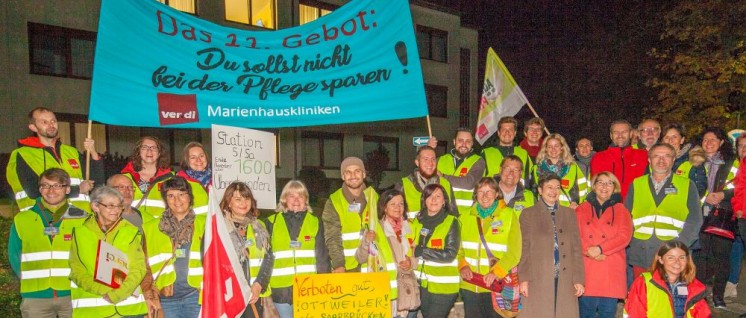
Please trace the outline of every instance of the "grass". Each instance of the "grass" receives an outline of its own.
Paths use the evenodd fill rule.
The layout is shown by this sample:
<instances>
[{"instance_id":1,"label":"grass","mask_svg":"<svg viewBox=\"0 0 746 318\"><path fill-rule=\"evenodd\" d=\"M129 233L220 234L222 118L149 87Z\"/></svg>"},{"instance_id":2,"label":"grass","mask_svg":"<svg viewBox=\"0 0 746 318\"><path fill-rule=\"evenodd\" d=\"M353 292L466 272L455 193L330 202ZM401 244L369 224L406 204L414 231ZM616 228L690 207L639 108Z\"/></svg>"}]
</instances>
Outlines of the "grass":
<instances>
[{"instance_id":1,"label":"grass","mask_svg":"<svg viewBox=\"0 0 746 318\"><path fill-rule=\"evenodd\" d=\"M12 271L8 262L7 247L10 227L12 223L12 219L0 217L0 317L5 318L10 318L21 317L20 310L20 305L21 299L19 291L20 290L19 281Z\"/></svg>"}]
</instances>

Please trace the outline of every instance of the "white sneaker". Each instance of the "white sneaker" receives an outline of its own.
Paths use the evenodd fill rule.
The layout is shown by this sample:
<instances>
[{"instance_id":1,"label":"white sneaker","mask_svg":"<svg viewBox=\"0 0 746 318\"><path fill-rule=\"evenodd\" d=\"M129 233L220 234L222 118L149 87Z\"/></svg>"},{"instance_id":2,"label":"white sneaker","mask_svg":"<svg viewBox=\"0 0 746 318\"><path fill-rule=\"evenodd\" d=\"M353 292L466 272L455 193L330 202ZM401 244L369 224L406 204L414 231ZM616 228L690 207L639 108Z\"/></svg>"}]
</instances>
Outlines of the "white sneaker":
<instances>
[{"instance_id":1,"label":"white sneaker","mask_svg":"<svg viewBox=\"0 0 746 318\"><path fill-rule=\"evenodd\" d=\"M737 284L734 284L730 282L727 282L725 288L724 297L727 298L733 298L737 297Z\"/></svg>"}]
</instances>

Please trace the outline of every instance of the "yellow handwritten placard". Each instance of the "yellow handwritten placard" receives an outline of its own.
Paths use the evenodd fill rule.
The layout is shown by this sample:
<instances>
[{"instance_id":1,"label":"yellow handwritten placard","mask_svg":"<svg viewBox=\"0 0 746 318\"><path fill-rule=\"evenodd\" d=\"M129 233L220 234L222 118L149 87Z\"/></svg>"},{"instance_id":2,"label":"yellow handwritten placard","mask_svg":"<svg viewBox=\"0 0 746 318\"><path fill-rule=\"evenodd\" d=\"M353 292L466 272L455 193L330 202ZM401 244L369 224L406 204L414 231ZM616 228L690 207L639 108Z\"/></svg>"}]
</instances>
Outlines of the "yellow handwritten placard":
<instances>
[{"instance_id":1,"label":"yellow handwritten placard","mask_svg":"<svg viewBox=\"0 0 746 318\"><path fill-rule=\"evenodd\" d=\"M293 300L294 318L391 318L390 300L390 289L388 273L381 273L351 273L329 274L297 275L294 280L293 291L294 296Z\"/></svg>"}]
</instances>

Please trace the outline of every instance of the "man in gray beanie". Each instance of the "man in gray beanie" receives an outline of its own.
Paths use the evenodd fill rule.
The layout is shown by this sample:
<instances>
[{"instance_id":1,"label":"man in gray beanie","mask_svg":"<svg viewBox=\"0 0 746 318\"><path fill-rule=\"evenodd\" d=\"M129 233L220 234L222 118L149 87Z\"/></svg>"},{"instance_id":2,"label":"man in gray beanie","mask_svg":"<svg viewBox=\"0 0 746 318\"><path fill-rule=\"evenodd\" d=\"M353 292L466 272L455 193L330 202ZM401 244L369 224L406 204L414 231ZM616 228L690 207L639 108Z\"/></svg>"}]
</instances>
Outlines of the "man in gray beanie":
<instances>
[{"instance_id":1,"label":"man in gray beanie","mask_svg":"<svg viewBox=\"0 0 746 318\"><path fill-rule=\"evenodd\" d=\"M346 157L341 164L341 177L343 184L341 188L330 195L322 214L325 242L328 249L331 263L332 272L360 271L360 265L355 259L355 253L361 241L361 231L368 222L367 218L372 207L376 205L378 200L378 195L372 187L365 188L364 182L366 175L364 164L360 158L354 157ZM377 217L377 214L370 217Z\"/></svg>"}]
</instances>

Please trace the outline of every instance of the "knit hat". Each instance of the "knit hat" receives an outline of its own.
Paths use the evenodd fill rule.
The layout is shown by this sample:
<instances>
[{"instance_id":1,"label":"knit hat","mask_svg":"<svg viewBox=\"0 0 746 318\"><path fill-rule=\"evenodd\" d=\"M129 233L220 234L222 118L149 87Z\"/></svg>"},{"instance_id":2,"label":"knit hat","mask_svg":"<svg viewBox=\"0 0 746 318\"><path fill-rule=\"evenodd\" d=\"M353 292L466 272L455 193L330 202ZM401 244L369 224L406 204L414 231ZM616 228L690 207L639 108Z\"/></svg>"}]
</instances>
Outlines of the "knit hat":
<instances>
[{"instance_id":1,"label":"knit hat","mask_svg":"<svg viewBox=\"0 0 746 318\"><path fill-rule=\"evenodd\" d=\"M361 167L364 171L365 167L363 162L360 158L352 156L344 159L341 163L341 174L343 175L346 168L350 166L355 165Z\"/></svg>"}]
</instances>

